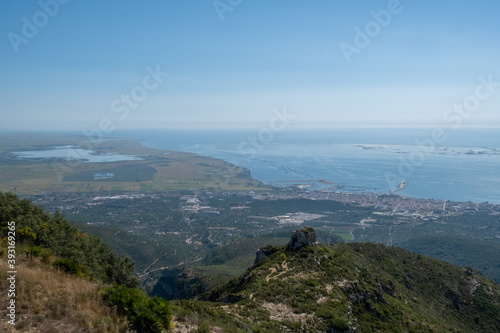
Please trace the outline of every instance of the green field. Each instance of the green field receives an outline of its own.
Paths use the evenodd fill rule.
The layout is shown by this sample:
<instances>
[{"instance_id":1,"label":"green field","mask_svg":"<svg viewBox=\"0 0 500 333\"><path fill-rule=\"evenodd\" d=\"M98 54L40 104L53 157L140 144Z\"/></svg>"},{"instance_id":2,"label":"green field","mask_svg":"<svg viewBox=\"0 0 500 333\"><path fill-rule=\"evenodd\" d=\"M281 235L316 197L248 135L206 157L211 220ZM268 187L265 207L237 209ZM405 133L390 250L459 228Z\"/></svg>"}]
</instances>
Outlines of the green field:
<instances>
[{"instance_id":1,"label":"green field","mask_svg":"<svg viewBox=\"0 0 500 333\"><path fill-rule=\"evenodd\" d=\"M127 165L121 165L111 168L96 170L99 172L93 171L89 171L64 177L64 182L136 182L153 181L154 175L157 171L152 167L148 165L134 163Z\"/></svg>"},{"instance_id":2,"label":"green field","mask_svg":"<svg viewBox=\"0 0 500 333\"><path fill-rule=\"evenodd\" d=\"M235 166L220 160L188 153L145 148L135 141L109 139L98 143L86 142L84 137L61 134L0 134L0 191L11 192L22 195L28 195L58 192L86 192L109 191L125 192L129 191L172 190L267 190L270 188L253 179L248 170ZM12 152L23 151L41 151L50 149L55 146L80 145L86 148L90 146L96 155L111 154L133 155L142 159L131 161L91 163L87 161L69 161L54 158L24 159L16 157Z\"/></svg>"},{"instance_id":3,"label":"green field","mask_svg":"<svg viewBox=\"0 0 500 333\"><path fill-rule=\"evenodd\" d=\"M338 231L340 232L335 232L332 234L340 236L343 240L348 241L352 240L354 239L353 235L349 232L342 232Z\"/></svg>"}]
</instances>

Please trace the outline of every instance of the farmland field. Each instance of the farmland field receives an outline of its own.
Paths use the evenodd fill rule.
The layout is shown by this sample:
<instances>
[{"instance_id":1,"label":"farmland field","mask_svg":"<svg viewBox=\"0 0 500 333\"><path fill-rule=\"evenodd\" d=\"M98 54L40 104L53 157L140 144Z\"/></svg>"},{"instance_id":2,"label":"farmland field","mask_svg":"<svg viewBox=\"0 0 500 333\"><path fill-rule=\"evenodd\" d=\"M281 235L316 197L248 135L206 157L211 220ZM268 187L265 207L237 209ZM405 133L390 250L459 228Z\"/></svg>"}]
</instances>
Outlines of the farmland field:
<instances>
[{"instance_id":1,"label":"farmland field","mask_svg":"<svg viewBox=\"0 0 500 333\"><path fill-rule=\"evenodd\" d=\"M211 190L264 190L270 188L254 180L248 170L235 166L220 160L188 153L153 149L143 147L137 141L108 139L98 143L87 141L81 136L65 134L26 134L0 134L0 191L11 192L22 195L40 194L54 192L70 192L131 191L204 189ZM137 160L129 160L102 162L92 162L82 159L78 160L52 157L38 158L21 158L13 152L47 152L55 147L68 146L78 147L79 145L92 152L92 156L101 157L111 156L137 157Z\"/></svg>"}]
</instances>

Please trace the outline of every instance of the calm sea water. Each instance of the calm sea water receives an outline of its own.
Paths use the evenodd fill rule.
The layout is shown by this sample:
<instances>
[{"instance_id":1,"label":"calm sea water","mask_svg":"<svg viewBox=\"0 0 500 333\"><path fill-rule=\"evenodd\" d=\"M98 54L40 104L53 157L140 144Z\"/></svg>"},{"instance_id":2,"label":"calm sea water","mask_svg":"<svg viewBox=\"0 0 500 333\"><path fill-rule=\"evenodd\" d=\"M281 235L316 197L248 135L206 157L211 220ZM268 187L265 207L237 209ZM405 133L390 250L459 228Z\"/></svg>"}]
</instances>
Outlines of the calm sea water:
<instances>
[{"instance_id":1,"label":"calm sea water","mask_svg":"<svg viewBox=\"0 0 500 333\"><path fill-rule=\"evenodd\" d=\"M401 181L408 181L408 186L400 194L414 197L466 201L500 203L500 129L478 129L444 130L445 136L432 136L432 129L355 129L300 131L287 130L275 133L264 129L253 131L182 131L178 130L121 132L119 136L141 139L144 145L149 147L190 152L221 159L249 169L254 178L277 186L289 186L293 184L303 184L314 190L320 189L333 191L386 193L397 188ZM336 185L305 181L319 179L328 181Z\"/></svg>"}]
</instances>

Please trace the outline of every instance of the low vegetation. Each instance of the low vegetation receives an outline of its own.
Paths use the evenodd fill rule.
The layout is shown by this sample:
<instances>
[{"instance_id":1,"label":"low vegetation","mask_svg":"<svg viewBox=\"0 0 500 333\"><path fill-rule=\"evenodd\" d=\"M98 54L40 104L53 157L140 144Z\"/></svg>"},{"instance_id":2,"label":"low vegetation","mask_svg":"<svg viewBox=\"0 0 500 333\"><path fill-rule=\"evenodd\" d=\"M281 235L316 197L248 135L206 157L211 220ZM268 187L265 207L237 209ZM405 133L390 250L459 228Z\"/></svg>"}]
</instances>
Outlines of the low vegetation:
<instances>
[{"instance_id":1,"label":"low vegetation","mask_svg":"<svg viewBox=\"0 0 500 333\"><path fill-rule=\"evenodd\" d=\"M351 243L349 244L319 245L305 247L295 252L279 247L266 259L247 271L244 275L206 294L202 298L209 301L226 303L224 309L238 318L246 318L254 326L269 332L292 331L345 332L357 329L357 332L500 332L500 287L470 268L462 268L434 259L398 248L366 243Z\"/></svg>"},{"instance_id":2,"label":"low vegetation","mask_svg":"<svg viewBox=\"0 0 500 333\"><path fill-rule=\"evenodd\" d=\"M164 332L169 326L172 318L169 302L159 298L150 298L138 288L138 280L134 274L134 264L129 258L121 259L97 237L83 233L57 213L53 217L27 200L21 200L14 195L0 193L0 235L3 241L0 248L1 262L1 285L2 295L8 289L7 270L7 238L9 221L14 221L16 226L16 264L18 284L17 289L17 325L3 327L11 331L62 332L128 332L129 327L137 332Z\"/></svg>"},{"instance_id":3,"label":"low vegetation","mask_svg":"<svg viewBox=\"0 0 500 333\"><path fill-rule=\"evenodd\" d=\"M117 307L119 314L125 315L131 323L133 328L139 333L148 332L162 332L169 328L172 318L171 309L169 303L163 299L158 297L150 298L142 291L136 288L131 288L121 285L114 285L103 290L103 294L105 303L113 307Z\"/></svg>"},{"instance_id":4,"label":"low vegetation","mask_svg":"<svg viewBox=\"0 0 500 333\"><path fill-rule=\"evenodd\" d=\"M7 234L7 223L13 220L16 224L16 231L17 245L22 247L30 256L41 256L47 260L53 256L58 258L55 264L64 270L86 276L97 281L122 284L131 287L138 287L138 281L134 274L134 263L128 258L122 259L96 236L86 234L66 220L58 213L52 216L41 208L34 205L28 199L20 200L16 195L0 193L0 233L3 239Z\"/></svg>"},{"instance_id":5,"label":"low vegetation","mask_svg":"<svg viewBox=\"0 0 500 333\"><path fill-rule=\"evenodd\" d=\"M8 333L21 332L51 333L58 332L84 332L107 333L131 332L127 319L118 315L116 311L103 303L99 285L87 279L68 274L44 262L40 258L30 259L24 256L17 264L17 305L16 326L6 323L7 311L4 301L8 288L7 273L8 269L5 257L0 260L0 292L2 296L2 305L0 309L0 331Z\"/></svg>"}]
</instances>

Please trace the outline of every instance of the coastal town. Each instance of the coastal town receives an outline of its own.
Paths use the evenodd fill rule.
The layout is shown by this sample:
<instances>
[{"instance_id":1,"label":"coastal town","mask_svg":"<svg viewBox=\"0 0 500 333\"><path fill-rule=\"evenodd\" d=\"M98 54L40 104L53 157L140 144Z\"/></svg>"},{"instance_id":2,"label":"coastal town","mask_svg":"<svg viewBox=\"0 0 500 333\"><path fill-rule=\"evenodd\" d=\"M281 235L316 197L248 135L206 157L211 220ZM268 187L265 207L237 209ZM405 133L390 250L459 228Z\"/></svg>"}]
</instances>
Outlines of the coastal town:
<instances>
[{"instance_id":1,"label":"coastal town","mask_svg":"<svg viewBox=\"0 0 500 333\"><path fill-rule=\"evenodd\" d=\"M217 194L221 198L234 196L250 198L257 201L262 200L281 200L300 199L333 201L372 209L380 214L398 215L422 218L429 215L440 216L454 215L458 213L468 213L481 212L493 215L500 215L500 205L486 202L479 203L475 202L459 202L446 200L415 198L393 194L382 194L366 192L362 193L356 193L321 191L311 191L295 188L287 188L274 191L258 192L253 191L195 192L190 193L173 191L157 192L134 192L123 194L114 194L104 195L91 192L85 193L54 193L36 196L31 196L38 204L52 206L56 203L57 208L63 211L70 210L75 202L87 201L86 206L98 205L105 201L126 199L130 200L148 198L155 198L165 196L178 196L182 204L177 210L186 212L220 214L219 208L205 205L200 201L201 197ZM231 210L247 210L251 208L243 205L231 207Z\"/></svg>"}]
</instances>

